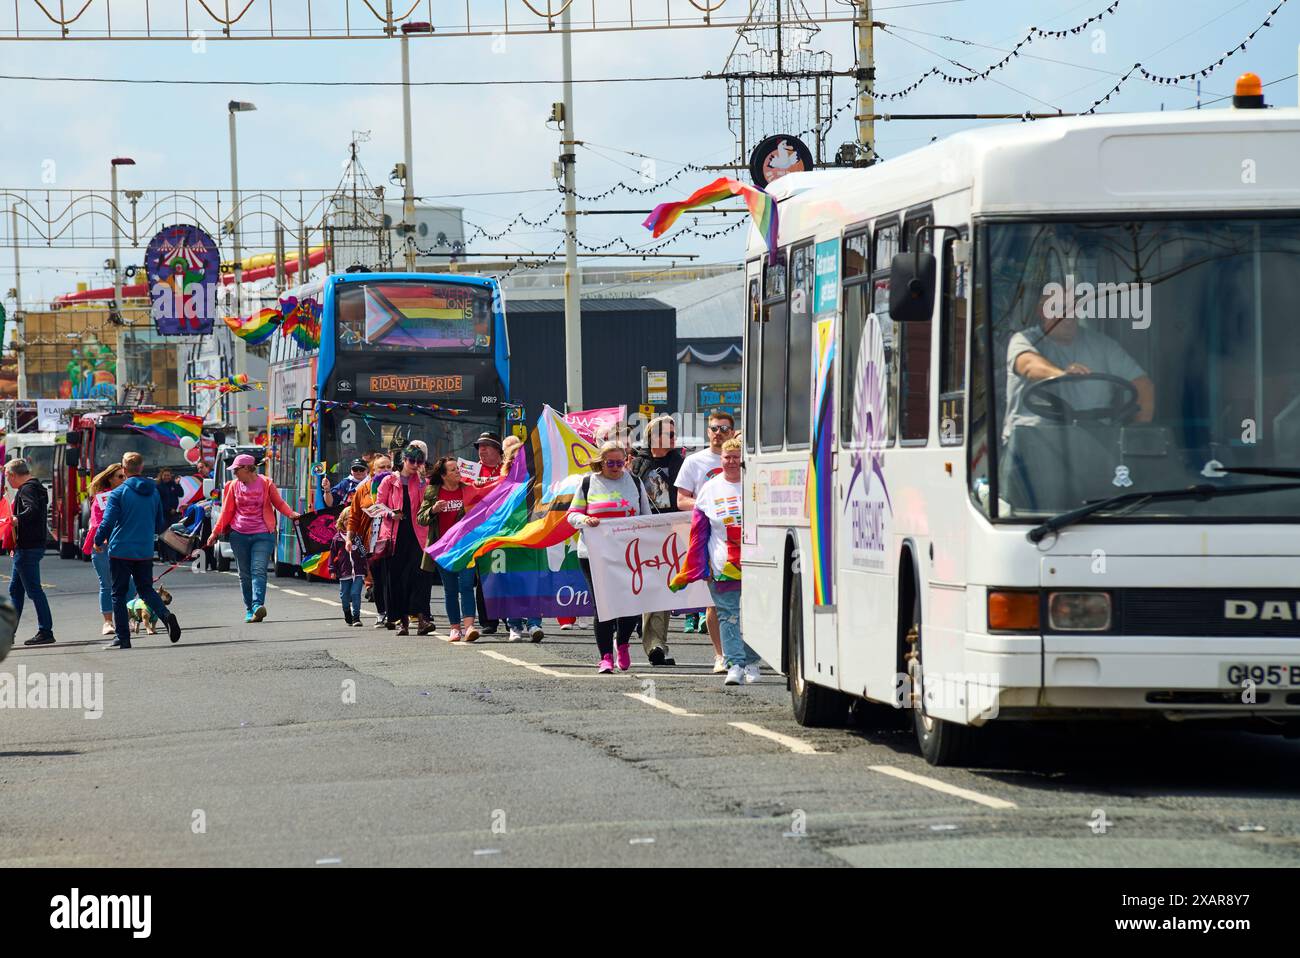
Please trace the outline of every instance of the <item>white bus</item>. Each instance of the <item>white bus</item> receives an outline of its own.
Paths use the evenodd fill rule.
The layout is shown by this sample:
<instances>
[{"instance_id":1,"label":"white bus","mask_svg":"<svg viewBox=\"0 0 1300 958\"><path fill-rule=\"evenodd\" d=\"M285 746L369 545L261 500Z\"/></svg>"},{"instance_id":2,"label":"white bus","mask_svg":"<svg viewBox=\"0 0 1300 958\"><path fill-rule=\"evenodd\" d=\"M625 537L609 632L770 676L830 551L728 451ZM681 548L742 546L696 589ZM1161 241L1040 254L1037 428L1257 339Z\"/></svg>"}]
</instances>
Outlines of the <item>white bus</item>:
<instances>
[{"instance_id":1,"label":"white bus","mask_svg":"<svg viewBox=\"0 0 1300 958\"><path fill-rule=\"evenodd\" d=\"M1064 118L968 131L872 168L788 175L770 187L779 202L779 254L771 258L753 230L748 262L743 421L746 446L742 619L745 640L788 679L796 719L807 726L839 722L856 701L881 719L880 706L910 707L923 756L934 765L963 762L988 720L1154 719L1222 721L1294 735L1300 732L1300 193L1300 110L1237 109Z\"/></svg>"}]
</instances>

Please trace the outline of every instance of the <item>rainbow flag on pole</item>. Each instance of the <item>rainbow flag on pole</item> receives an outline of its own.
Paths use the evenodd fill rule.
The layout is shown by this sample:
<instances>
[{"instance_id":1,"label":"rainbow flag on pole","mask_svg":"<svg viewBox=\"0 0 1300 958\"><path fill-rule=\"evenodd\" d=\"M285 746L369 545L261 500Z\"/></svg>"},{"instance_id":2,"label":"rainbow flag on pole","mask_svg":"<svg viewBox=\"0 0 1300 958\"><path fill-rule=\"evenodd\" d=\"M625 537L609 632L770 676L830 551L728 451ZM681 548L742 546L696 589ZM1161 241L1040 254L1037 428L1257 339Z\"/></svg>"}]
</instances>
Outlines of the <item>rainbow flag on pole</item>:
<instances>
[{"instance_id":1,"label":"rainbow flag on pole","mask_svg":"<svg viewBox=\"0 0 1300 958\"><path fill-rule=\"evenodd\" d=\"M202 419L198 416L163 410L148 412L137 411L133 413L133 420L131 427L157 441L169 445L179 447L183 438L191 438L197 443L201 438Z\"/></svg>"},{"instance_id":2,"label":"rainbow flag on pole","mask_svg":"<svg viewBox=\"0 0 1300 958\"><path fill-rule=\"evenodd\" d=\"M512 463L510 473L441 538L427 547L426 552L440 565L451 571L461 571L492 550L509 547L544 548L562 543L577 533L565 518L579 479L596 454L594 448L577 434L555 410L546 405L529 440Z\"/></svg>"},{"instance_id":3,"label":"rainbow flag on pole","mask_svg":"<svg viewBox=\"0 0 1300 958\"><path fill-rule=\"evenodd\" d=\"M743 198L756 227L763 236L770 255L775 256L778 248L778 217L777 204L771 195L760 189L731 178L722 177L698 190L685 200L658 204L643 223L656 239L667 231L685 211L727 199L738 194Z\"/></svg>"},{"instance_id":4,"label":"rainbow flag on pole","mask_svg":"<svg viewBox=\"0 0 1300 958\"><path fill-rule=\"evenodd\" d=\"M241 319L228 316L223 318L232 333L245 341L247 345L258 345L268 340L282 321L282 314L278 308L262 308L257 313Z\"/></svg>"}]
</instances>

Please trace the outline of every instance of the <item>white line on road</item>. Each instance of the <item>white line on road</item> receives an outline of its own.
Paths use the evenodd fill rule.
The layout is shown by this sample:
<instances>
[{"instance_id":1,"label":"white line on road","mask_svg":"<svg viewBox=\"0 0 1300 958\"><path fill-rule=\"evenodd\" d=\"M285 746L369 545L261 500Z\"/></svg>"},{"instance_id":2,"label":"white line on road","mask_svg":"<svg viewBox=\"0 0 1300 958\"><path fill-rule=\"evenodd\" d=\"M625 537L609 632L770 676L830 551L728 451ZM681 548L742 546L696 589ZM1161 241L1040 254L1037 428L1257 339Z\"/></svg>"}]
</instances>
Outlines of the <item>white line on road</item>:
<instances>
[{"instance_id":1,"label":"white line on road","mask_svg":"<svg viewBox=\"0 0 1300 958\"><path fill-rule=\"evenodd\" d=\"M287 594L292 595L300 597L310 597L306 594L295 590L285 588L287 589L281 589Z\"/></svg>"},{"instance_id":2,"label":"white line on road","mask_svg":"<svg viewBox=\"0 0 1300 958\"><path fill-rule=\"evenodd\" d=\"M554 670L518 659L510 657L490 649L478 649L482 654L508 663L522 667L541 674L553 677L577 677L570 673Z\"/></svg>"},{"instance_id":3,"label":"white line on road","mask_svg":"<svg viewBox=\"0 0 1300 958\"><path fill-rule=\"evenodd\" d=\"M700 717L698 713L693 713L678 707L640 693L622 693L627 697L678 716L683 717Z\"/></svg>"},{"instance_id":4,"label":"white line on road","mask_svg":"<svg viewBox=\"0 0 1300 958\"><path fill-rule=\"evenodd\" d=\"M745 732L777 742L797 754L820 754L811 743L794 737L781 734L751 723L743 722L728 722L729 725Z\"/></svg>"},{"instance_id":5,"label":"white line on road","mask_svg":"<svg viewBox=\"0 0 1300 958\"><path fill-rule=\"evenodd\" d=\"M1009 809L1018 808L1015 803L983 794L944 782L934 778L917 774L893 766L873 765L869 769L945 793L996 809Z\"/></svg>"}]
</instances>

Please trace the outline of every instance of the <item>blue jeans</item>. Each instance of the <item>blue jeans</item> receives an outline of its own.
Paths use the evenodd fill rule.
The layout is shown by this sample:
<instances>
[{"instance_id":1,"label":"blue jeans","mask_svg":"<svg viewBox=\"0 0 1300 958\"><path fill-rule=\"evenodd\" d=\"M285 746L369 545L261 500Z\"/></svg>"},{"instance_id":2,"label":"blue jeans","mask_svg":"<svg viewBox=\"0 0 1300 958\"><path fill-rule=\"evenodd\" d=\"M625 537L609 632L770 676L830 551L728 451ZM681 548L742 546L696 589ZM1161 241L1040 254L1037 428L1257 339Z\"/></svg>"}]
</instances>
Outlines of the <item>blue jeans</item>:
<instances>
[{"instance_id":1,"label":"blue jeans","mask_svg":"<svg viewBox=\"0 0 1300 958\"><path fill-rule=\"evenodd\" d=\"M458 627L464 618L473 618L476 609L475 588L476 577L474 570L468 569L458 572L450 572L439 565L439 570L444 590L444 606L451 627Z\"/></svg>"},{"instance_id":2,"label":"blue jeans","mask_svg":"<svg viewBox=\"0 0 1300 958\"><path fill-rule=\"evenodd\" d=\"M251 612L265 604L268 559L274 554L276 538L273 533L243 534L232 529L229 533L229 541L237 562L242 593L247 612Z\"/></svg>"},{"instance_id":3,"label":"blue jeans","mask_svg":"<svg viewBox=\"0 0 1300 958\"><path fill-rule=\"evenodd\" d=\"M91 553L91 563L97 575L99 582L99 601L101 613L110 615L113 611L112 590L112 575L109 556L106 549L104 551ZM126 599L128 603L138 596L132 579Z\"/></svg>"},{"instance_id":4,"label":"blue jeans","mask_svg":"<svg viewBox=\"0 0 1300 958\"><path fill-rule=\"evenodd\" d=\"M40 562L45 552L44 547L14 550L14 556L11 583L9 593L16 612L16 621L20 619L23 611L25 597L30 596L36 608L39 631L52 633L52 618L49 604L42 586L40 576Z\"/></svg>"},{"instance_id":5,"label":"blue jeans","mask_svg":"<svg viewBox=\"0 0 1300 958\"><path fill-rule=\"evenodd\" d=\"M354 619L360 619L361 600L364 590L364 576L339 580L340 598L344 611L350 611Z\"/></svg>"},{"instance_id":6,"label":"blue jeans","mask_svg":"<svg viewBox=\"0 0 1300 958\"><path fill-rule=\"evenodd\" d=\"M161 621L166 621L170 613L154 588L152 573L153 563L151 559L133 559L109 558L113 585L113 612L116 637L124 645L130 645L130 629L127 606L127 591L133 580L135 589L154 615Z\"/></svg>"},{"instance_id":7,"label":"blue jeans","mask_svg":"<svg viewBox=\"0 0 1300 958\"><path fill-rule=\"evenodd\" d=\"M541 617L531 617L526 620L521 617L517 618L511 618L507 620L507 628L522 632L536 627L540 628L542 623Z\"/></svg>"},{"instance_id":8,"label":"blue jeans","mask_svg":"<svg viewBox=\"0 0 1300 958\"><path fill-rule=\"evenodd\" d=\"M724 659L728 667L735 665L745 666L759 662L757 654L743 641L740 623L740 589L720 590L715 582L710 580L709 585L719 624L720 637Z\"/></svg>"}]
</instances>

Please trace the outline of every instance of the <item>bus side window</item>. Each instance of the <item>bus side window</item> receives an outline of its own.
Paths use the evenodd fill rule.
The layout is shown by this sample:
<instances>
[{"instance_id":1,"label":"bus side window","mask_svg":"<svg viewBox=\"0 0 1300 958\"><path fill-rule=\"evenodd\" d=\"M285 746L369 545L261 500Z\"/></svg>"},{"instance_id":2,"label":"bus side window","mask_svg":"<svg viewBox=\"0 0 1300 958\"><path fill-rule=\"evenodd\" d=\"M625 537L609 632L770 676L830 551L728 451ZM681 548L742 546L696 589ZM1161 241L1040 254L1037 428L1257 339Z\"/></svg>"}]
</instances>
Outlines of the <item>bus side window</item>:
<instances>
[{"instance_id":1,"label":"bus side window","mask_svg":"<svg viewBox=\"0 0 1300 958\"><path fill-rule=\"evenodd\" d=\"M924 445L929 435L929 398L932 319L921 322L903 322L898 330L900 438L906 444ZM903 239L905 251L919 228L929 223L929 215L908 219L904 224ZM932 233L928 232L921 236L922 249L931 250Z\"/></svg>"},{"instance_id":2,"label":"bus side window","mask_svg":"<svg viewBox=\"0 0 1300 958\"><path fill-rule=\"evenodd\" d=\"M809 442L811 407L812 325L814 277L814 248L810 242L792 251L790 263L789 337L786 376L785 438L787 448L806 448Z\"/></svg>"},{"instance_id":3,"label":"bus side window","mask_svg":"<svg viewBox=\"0 0 1300 958\"><path fill-rule=\"evenodd\" d=\"M871 282L871 311L875 313L881 325L883 344L885 377L884 394L888 408L887 419L887 444L893 446L898 432L899 404L896 386L899 380L898 324L894 323L889 315L890 269L893 256L900 251L900 230L896 219L877 221L873 260L875 268Z\"/></svg>"},{"instance_id":4,"label":"bus side window","mask_svg":"<svg viewBox=\"0 0 1300 958\"><path fill-rule=\"evenodd\" d=\"M948 234L943 246L944 254L941 311L938 426L940 445L960 445L964 438L965 426L965 406L964 402L968 287L968 266L956 264L953 257L953 245L955 238Z\"/></svg>"},{"instance_id":5,"label":"bus side window","mask_svg":"<svg viewBox=\"0 0 1300 958\"><path fill-rule=\"evenodd\" d=\"M779 250L777 261L767 263L765 271L765 302L761 343L762 385L759 422L761 450L781 449L784 436L786 397L786 371L788 328L788 318L786 290L786 250Z\"/></svg>"},{"instance_id":6,"label":"bus side window","mask_svg":"<svg viewBox=\"0 0 1300 958\"><path fill-rule=\"evenodd\" d=\"M840 340L840 378L839 385L840 433L841 446L856 447L854 435L855 404L857 400L860 355L867 314L871 313L869 271L869 235L864 231L845 238L843 258L843 288L841 300L843 305L843 328Z\"/></svg>"},{"instance_id":7,"label":"bus side window","mask_svg":"<svg viewBox=\"0 0 1300 958\"><path fill-rule=\"evenodd\" d=\"M757 404L760 362L762 306L760 281L758 277L750 278L748 290L748 312L746 324L744 348L745 372L745 397L744 418L740 426L745 437L746 451L753 452L756 444Z\"/></svg>"}]
</instances>

